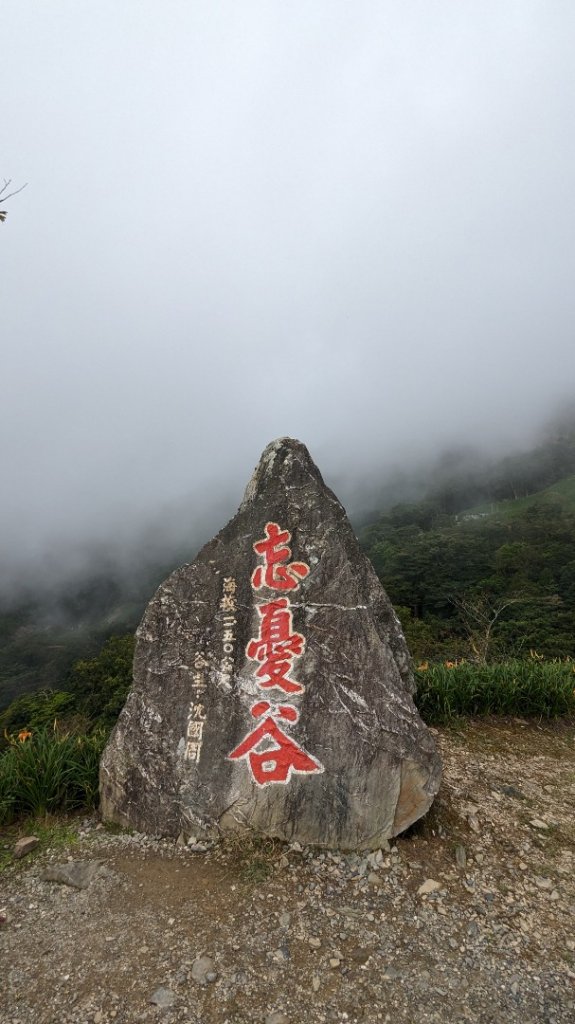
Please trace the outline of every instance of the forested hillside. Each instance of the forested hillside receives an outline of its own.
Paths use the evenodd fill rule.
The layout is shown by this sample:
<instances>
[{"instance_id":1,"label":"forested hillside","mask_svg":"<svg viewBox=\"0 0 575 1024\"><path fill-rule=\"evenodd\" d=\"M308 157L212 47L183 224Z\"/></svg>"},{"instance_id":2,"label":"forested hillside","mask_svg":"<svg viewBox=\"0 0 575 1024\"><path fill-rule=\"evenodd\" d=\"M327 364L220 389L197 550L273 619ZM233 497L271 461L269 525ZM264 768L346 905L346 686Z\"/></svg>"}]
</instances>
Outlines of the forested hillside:
<instances>
[{"instance_id":1,"label":"forested hillside","mask_svg":"<svg viewBox=\"0 0 575 1024\"><path fill-rule=\"evenodd\" d=\"M522 657L533 651L550 658L575 655L575 419L565 416L534 450L467 472L461 463L430 490L422 502L396 505L360 532L362 543L400 615L414 656L421 660L468 658L481 662Z\"/></svg>"}]
</instances>

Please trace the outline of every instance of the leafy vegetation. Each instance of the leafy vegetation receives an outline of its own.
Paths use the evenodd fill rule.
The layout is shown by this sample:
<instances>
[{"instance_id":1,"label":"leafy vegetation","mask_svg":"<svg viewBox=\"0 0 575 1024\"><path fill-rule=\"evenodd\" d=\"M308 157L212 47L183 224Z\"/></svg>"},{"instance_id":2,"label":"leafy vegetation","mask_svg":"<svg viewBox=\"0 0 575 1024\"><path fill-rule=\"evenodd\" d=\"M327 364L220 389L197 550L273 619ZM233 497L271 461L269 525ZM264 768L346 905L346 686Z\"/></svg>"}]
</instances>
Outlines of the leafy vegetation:
<instances>
[{"instance_id":1,"label":"leafy vegetation","mask_svg":"<svg viewBox=\"0 0 575 1024\"><path fill-rule=\"evenodd\" d=\"M533 652L534 656L526 660L479 666L464 662L428 666L424 663L416 672L418 685L416 702L423 719L430 724L445 724L457 718L493 715L544 718L548 719L563 716L575 716L575 663L569 660L565 662L544 662Z\"/></svg>"},{"instance_id":2,"label":"leafy vegetation","mask_svg":"<svg viewBox=\"0 0 575 1024\"><path fill-rule=\"evenodd\" d=\"M132 665L135 640L133 634L107 640L98 655L90 659L80 659L74 664L65 681L66 690L43 689L34 694L26 694L12 702L0 715L0 737L5 733L14 733L26 728L34 732L50 725L56 720L75 732L91 732L95 727L109 732L115 722L128 694L132 678Z\"/></svg>"},{"instance_id":3,"label":"leafy vegetation","mask_svg":"<svg viewBox=\"0 0 575 1024\"><path fill-rule=\"evenodd\" d=\"M96 658L76 662L68 678L69 691L40 690L37 694L27 694L16 700L0 715L3 749L0 753L0 825L19 817L31 815L36 817L78 807L94 807L98 800L98 776L99 760L109 733L124 703L131 683L134 636L109 638Z\"/></svg>"},{"instance_id":4,"label":"leafy vegetation","mask_svg":"<svg viewBox=\"0 0 575 1024\"><path fill-rule=\"evenodd\" d=\"M33 733L24 729L18 736L10 737L8 746L0 756L0 824L5 824L18 817L27 816L41 817L53 812L81 807L94 807L98 796L98 767L106 736L104 730L97 730L88 735L76 735L45 728Z\"/></svg>"},{"instance_id":5,"label":"leafy vegetation","mask_svg":"<svg viewBox=\"0 0 575 1024\"><path fill-rule=\"evenodd\" d=\"M494 514L480 519L444 514L428 502L406 506L396 506L363 532L361 541L401 618L412 653L419 659L443 660L463 657L482 661L524 657L530 649L537 649L548 657L575 656L575 513L555 504L534 502L512 517Z\"/></svg>"}]
</instances>

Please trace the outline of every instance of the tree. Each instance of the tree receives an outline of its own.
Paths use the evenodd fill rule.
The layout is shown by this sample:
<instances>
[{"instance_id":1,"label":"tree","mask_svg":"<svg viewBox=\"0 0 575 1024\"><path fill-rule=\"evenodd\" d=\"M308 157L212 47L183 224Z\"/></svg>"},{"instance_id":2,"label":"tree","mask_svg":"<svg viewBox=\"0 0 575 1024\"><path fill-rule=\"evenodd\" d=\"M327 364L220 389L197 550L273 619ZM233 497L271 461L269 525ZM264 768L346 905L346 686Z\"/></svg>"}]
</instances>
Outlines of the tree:
<instances>
[{"instance_id":1,"label":"tree","mask_svg":"<svg viewBox=\"0 0 575 1024\"><path fill-rule=\"evenodd\" d=\"M0 200L4 202L21 192L27 185L27 183L7 194L5 194L10 187L13 179L4 179L4 184L0 188ZM0 222L4 222L6 218L7 214L5 210L0 210Z\"/></svg>"},{"instance_id":2,"label":"tree","mask_svg":"<svg viewBox=\"0 0 575 1024\"><path fill-rule=\"evenodd\" d=\"M73 666L67 682L68 687L77 698L78 708L93 721L111 728L123 707L132 682L132 666L134 653L135 639L132 634L124 636L116 636L109 639L95 658L78 660Z\"/></svg>"},{"instance_id":3,"label":"tree","mask_svg":"<svg viewBox=\"0 0 575 1024\"><path fill-rule=\"evenodd\" d=\"M452 598L453 605L457 608L464 631L475 661L482 665L486 665L493 636L493 630L504 611L514 605L530 603L543 604L556 606L560 601L556 595L545 596L522 593L508 596L497 597L483 591L472 594L463 594Z\"/></svg>"}]
</instances>

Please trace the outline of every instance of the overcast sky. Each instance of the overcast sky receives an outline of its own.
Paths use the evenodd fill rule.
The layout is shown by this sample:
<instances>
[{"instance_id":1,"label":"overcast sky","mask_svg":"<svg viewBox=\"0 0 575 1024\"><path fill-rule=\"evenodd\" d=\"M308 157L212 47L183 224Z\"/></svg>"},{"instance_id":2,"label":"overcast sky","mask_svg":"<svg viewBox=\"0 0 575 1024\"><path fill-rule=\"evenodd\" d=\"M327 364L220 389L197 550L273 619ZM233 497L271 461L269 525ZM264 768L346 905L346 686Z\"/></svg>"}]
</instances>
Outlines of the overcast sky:
<instances>
[{"instance_id":1,"label":"overcast sky","mask_svg":"<svg viewBox=\"0 0 575 1024\"><path fill-rule=\"evenodd\" d=\"M306 442L329 482L379 465L405 464L456 441L515 447L575 388L575 245L575 5L569 0L262 0L3 0L1 176L29 186L5 205L9 217L0 228L2 554L11 560L39 556L55 543L126 531L182 500L198 518L225 492L235 505L260 452L271 439L287 433Z\"/></svg>"}]
</instances>

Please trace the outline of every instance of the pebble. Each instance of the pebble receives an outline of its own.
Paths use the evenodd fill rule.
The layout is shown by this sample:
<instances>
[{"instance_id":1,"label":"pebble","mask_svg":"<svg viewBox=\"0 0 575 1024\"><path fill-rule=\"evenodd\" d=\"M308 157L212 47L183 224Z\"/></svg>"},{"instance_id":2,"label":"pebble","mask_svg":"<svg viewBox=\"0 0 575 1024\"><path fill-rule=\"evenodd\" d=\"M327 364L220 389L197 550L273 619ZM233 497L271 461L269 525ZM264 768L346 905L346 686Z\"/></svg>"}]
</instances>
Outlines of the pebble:
<instances>
[{"instance_id":1,"label":"pebble","mask_svg":"<svg viewBox=\"0 0 575 1024\"><path fill-rule=\"evenodd\" d=\"M203 985L213 982L217 979L217 974L214 963L210 957L204 956L195 959L192 965L191 972L192 980L198 984Z\"/></svg>"},{"instance_id":2,"label":"pebble","mask_svg":"<svg viewBox=\"0 0 575 1024\"><path fill-rule=\"evenodd\" d=\"M455 858L457 866L463 869L466 867L467 861L467 855L465 847L461 845L458 845L455 850Z\"/></svg>"},{"instance_id":3,"label":"pebble","mask_svg":"<svg viewBox=\"0 0 575 1024\"><path fill-rule=\"evenodd\" d=\"M385 967L382 977L386 980L397 980L400 976L400 972L392 966Z\"/></svg>"},{"instance_id":4,"label":"pebble","mask_svg":"<svg viewBox=\"0 0 575 1024\"><path fill-rule=\"evenodd\" d=\"M427 879L418 889L418 895L427 895L432 893L438 891L443 888L442 883L439 882L433 879Z\"/></svg>"},{"instance_id":5,"label":"pebble","mask_svg":"<svg viewBox=\"0 0 575 1024\"><path fill-rule=\"evenodd\" d=\"M165 1009L174 1005L176 997L173 991L165 987L159 987L152 995L150 998L150 1002L160 1008Z\"/></svg>"}]
</instances>

